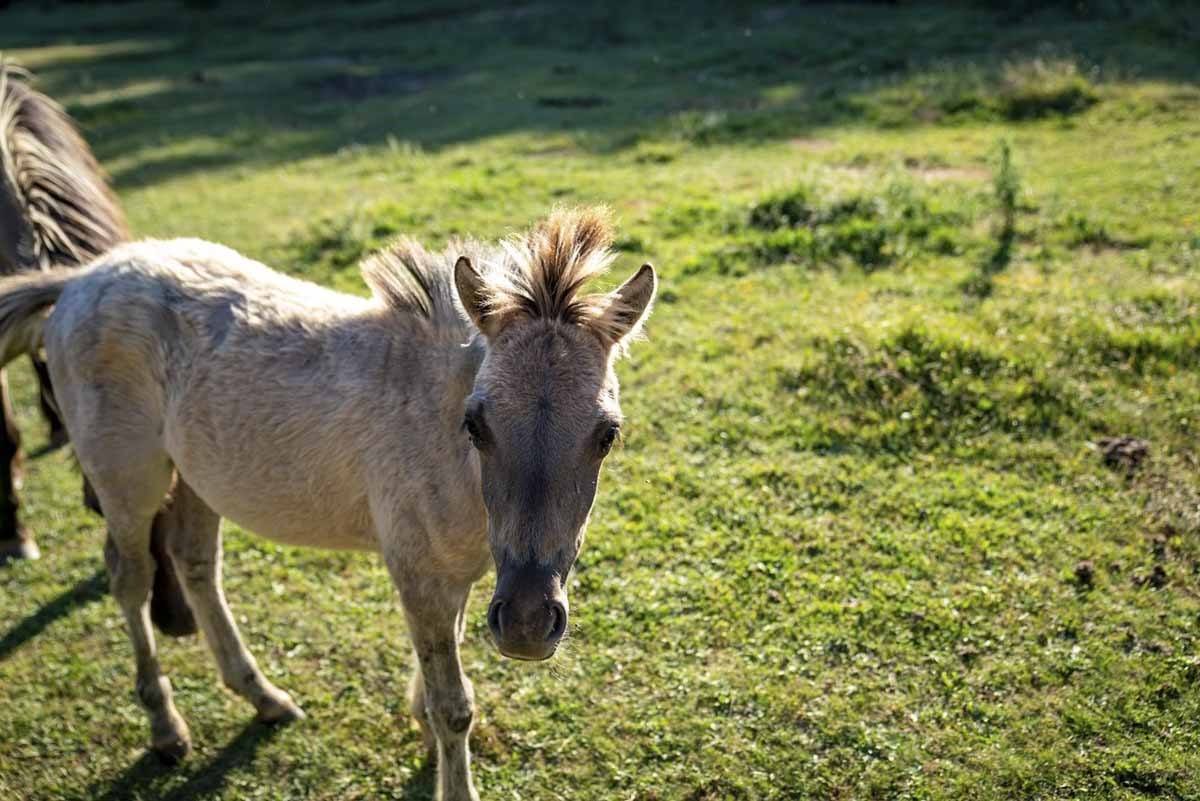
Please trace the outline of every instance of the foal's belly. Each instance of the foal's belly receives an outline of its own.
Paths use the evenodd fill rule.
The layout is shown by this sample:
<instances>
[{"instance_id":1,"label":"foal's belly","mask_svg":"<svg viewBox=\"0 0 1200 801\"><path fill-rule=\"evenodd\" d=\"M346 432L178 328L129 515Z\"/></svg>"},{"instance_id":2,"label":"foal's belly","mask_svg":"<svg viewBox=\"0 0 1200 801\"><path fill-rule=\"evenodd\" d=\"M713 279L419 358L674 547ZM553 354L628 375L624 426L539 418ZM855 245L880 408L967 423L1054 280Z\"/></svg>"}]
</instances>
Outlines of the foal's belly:
<instances>
[{"instance_id":1,"label":"foal's belly","mask_svg":"<svg viewBox=\"0 0 1200 801\"><path fill-rule=\"evenodd\" d=\"M263 504L246 502L245 498L232 494L213 492L207 493L201 488L198 492L218 514L248 530L272 540L291 545L331 549L378 551L378 545L368 520L362 522L346 515L331 514L319 504L307 503L298 498L289 498L280 503Z\"/></svg>"},{"instance_id":2,"label":"foal's belly","mask_svg":"<svg viewBox=\"0 0 1200 801\"><path fill-rule=\"evenodd\" d=\"M258 535L286 544L333 549L379 550L363 486L336 471L322 470L322 465L305 464L302 453L291 453L267 447L251 450L232 443L211 447L168 434L169 451L182 479L219 515Z\"/></svg>"}]
</instances>

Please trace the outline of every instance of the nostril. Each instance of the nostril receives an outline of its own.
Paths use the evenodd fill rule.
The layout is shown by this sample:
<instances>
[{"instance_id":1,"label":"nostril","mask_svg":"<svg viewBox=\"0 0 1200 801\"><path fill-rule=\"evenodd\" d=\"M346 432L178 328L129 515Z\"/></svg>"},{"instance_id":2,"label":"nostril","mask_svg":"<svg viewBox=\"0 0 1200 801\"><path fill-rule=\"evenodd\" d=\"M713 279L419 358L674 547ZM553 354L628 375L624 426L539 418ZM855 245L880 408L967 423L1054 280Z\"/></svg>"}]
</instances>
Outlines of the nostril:
<instances>
[{"instance_id":1,"label":"nostril","mask_svg":"<svg viewBox=\"0 0 1200 801\"><path fill-rule=\"evenodd\" d=\"M547 641L556 641L562 637L565 632L567 617L566 611L562 604L558 602L551 602L550 606L551 620L551 624L549 632L547 636Z\"/></svg>"},{"instance_id":2,"label":"nostril","mask_svg":"<svg viewBox=\"0 0 1200 801\"><path fill-rule=\"evenodd\" d=\"M504 601L497 600L492 602L488 610L487 621L490 629L494 636L498 637L502 634L501 625L501 611Z\"/></svg>"}]
</instances>

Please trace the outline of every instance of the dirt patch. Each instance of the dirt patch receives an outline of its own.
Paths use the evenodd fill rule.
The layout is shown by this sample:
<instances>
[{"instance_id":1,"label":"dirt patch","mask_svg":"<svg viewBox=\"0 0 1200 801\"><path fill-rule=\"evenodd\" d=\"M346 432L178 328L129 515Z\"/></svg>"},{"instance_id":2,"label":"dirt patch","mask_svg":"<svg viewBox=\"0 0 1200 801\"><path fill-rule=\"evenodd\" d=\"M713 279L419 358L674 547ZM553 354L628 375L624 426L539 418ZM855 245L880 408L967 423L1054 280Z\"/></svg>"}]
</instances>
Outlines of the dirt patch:
<instances>
[{"instance_id":1,"label":"dirt patch","mask_svg":"<svg viewBox=\"0 0 1200 801\"><path fill-rule=\"evenodd\" d=\"M830 140L814 138L797 137L789 140L789 145L795 149L807 152L824 152L834 148L834 142Z\"/></svg>"},{"instance_id":2,"label":"dirt patch","mask_svg":"<svg viewBox=\"0 0 1200 801\"><path fill-rule=\"evenodd\" d=\"M991 174L985 169L980 167L924 167L909 170L914 174L926 180L933 181L979 181L987 179Z\"/></svg>"},{"instance_id":3,"label":"dirt patch","mask_svg":"<svg viewBox=\"0 0 1200 801\"><path fill-rule=\"evenodd\" d=\"M1102 438L1096 443L1104 463L1108 468L1124 471L1128 476L1137 471L1149 456L1149 443L1144 440L1129 436Z\"/></svg>"},{"instance_id":4,"label":"dirt patch","mask_svg":"<svg viewBox=\"0 0 1200 801\"><path fill-rule=\"evenodd\" d=\"M523 155L536 158L559 158L571 155L576 155L580 152L578 147L566 145L550 145L552 146L536 147L530 148L529 150L523 151Z\"/></svg>"},{"instance_id":5,"label":"dirt patch","mask_svg":"<svg viewBox=\"0 0 1200 801\"><path fill-rule=\"evenodd\" d=\"M1086 589L1092 588L1094 583L1095 571L1094 563L1088 558L1077 563L1074 569L1075 580L1079 587Z\"/></svg>"},{"instance_id":6,"label":"dirt patch","mask_svg":"<svg viewBox=\"0 0 1200 801\"><path fill-rule=\"evenodd\" d=\"M1168 584L1168 577L1165 569L1162 564L1155 564L1152 570L1147 574L1138 574L1134 576L1132 580L1134 585L1140 587L1149 587L1155 589L1162 589Z\"/></svg>"}]
</instances>

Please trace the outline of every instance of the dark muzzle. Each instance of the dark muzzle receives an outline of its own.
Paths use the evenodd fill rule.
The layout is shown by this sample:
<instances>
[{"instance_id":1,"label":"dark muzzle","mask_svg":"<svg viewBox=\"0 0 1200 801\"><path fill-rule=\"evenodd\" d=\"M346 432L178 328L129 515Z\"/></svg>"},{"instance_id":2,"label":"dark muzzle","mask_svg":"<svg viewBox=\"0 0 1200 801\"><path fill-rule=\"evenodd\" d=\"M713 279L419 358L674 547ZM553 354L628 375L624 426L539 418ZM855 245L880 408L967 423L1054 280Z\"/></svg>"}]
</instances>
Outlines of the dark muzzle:
<instances>
[{"instance_id":1,"label":"dark muzzle","mask_svg":"<svg viewBox=\"0 0 1200 801\"><path fill-rule=\"evenodd\" d=\"M501 653L507 657L528 660L542 660L551 657L566 631L568 616L566 596L557 573L533 563L503 568L499 573L496 590L488 611L488 624L494 640Z\"/></svg>"}]
</instances>

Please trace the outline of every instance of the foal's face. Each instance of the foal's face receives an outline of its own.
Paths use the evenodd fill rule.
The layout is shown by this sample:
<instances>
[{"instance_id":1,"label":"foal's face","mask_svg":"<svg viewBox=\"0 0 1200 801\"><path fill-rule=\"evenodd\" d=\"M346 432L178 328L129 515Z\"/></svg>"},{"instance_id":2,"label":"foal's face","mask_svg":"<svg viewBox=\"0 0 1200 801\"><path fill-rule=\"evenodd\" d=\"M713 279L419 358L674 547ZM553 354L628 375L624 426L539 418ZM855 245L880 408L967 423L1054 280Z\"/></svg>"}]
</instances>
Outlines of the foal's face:
<instances>
[{"instance_id":1,"label":"foal's face","mask_svg":"<svg viewBox=\"0 0 1200 801\"><path fill-rule=\"evenodd\" d=\"M601 465L619 435L621 420L617 381L611 366L610 351L596 336L581 328L543 320L526 320L511 325L492 341L464 410L464 430L479 454L484 500L488 511L490 544L497 569L497 589L488 611L489 627L502 654L520 659L545 659L552 655L566 630L568 615L566 579L578 555L597 489Z\"/></svg>"},{"instance_id":2,"label":"foal's face","mask_svg":"<svg viewBox=\"0 0 1200 801\"><path fill-rule=\"evenodd\" d=\"M489 628L500 651L509 657L538 660L552 656L566 631L568 620L566 580L578 554L597 489L601 465L619 435L621 419L613 361L623 342L635 333L650 307L658 281L648 264L608 296L589 296L568 311L544 312L533 302L533 313L510 310L507 314L488 299L487 283L464 256L455 266L455 282L462 305L487 341L487 351L464 409L463 430L478 452L491 548L497 570L497 587L488 611Z\"/></svg>"}]
</instances>

